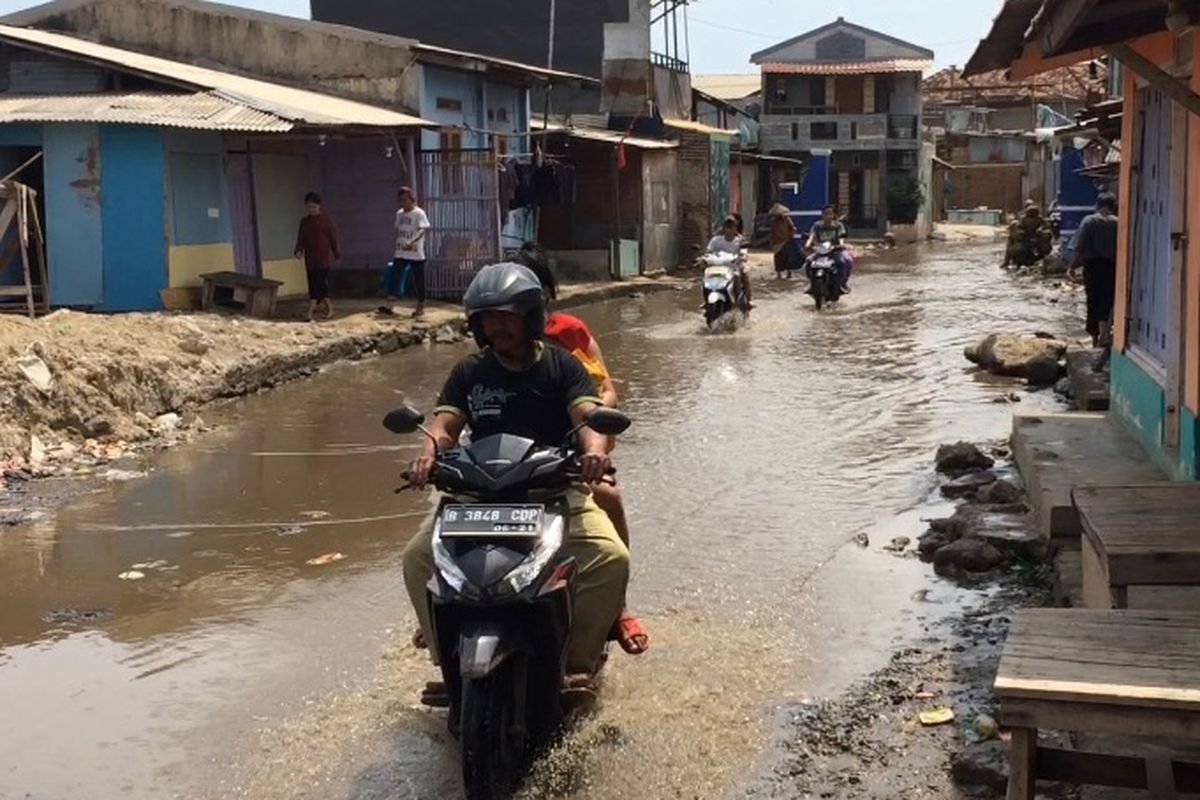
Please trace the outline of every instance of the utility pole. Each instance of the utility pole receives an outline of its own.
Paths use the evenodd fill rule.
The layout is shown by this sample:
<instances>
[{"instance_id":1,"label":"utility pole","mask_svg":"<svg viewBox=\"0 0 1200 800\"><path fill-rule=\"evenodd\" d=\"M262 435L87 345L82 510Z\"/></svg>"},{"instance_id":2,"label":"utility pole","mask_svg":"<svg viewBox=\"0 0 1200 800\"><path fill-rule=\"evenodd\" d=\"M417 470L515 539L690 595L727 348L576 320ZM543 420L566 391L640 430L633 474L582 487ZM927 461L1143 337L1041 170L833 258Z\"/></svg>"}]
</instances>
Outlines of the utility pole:
<instances>
[{"instance_id":1,"label":"utility pole","mask_svg":"<svg viewBox=\"0 0 1200 800\"><path fill-rule=\"evenodd\" d=\"M547 63L547 69L551 71L554 67L555 36L557 0L549 0L548 48ZM544 113L544 122L548 129L550 124L552 80L547 76Z\"/></svg>"}]
</instances>

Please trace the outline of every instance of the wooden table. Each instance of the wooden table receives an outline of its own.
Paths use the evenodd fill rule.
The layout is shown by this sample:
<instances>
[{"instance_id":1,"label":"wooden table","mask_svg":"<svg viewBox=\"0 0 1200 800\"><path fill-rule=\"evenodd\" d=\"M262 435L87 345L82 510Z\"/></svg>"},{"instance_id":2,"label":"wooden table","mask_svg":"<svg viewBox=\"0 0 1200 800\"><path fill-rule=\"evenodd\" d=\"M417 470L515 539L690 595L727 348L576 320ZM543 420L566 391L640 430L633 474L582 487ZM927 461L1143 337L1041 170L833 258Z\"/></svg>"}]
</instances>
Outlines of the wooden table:
<instances>
[{"instance_id":1,"label":"wooden table","mask_svg":"<svg viewBox=\"0 0 1200 800\"><path fill-rule=\"evenodd\" d=\"M200 276L203 281L202 309L210 310L215 303L217 289L225 289L234 299L240 294L246 297L245 306L247 314L252 317L269 318L274 315L278 290L283 284L282 282L233 272L226 271L204 274Z\"/></svg>"},{"instance_id":2,"label":"wooden table","mask_svg":"<svg viewBox=\"0 0 1200 800\"><path fill-rule=\"evenodd\" d=\"M1082 546L1085 602L1088 608L1127 608L1129 586L1200 586L1200 483L1157 483L1147 485L1076 488L1072 494L1084 531Z\"/></svg>"},{"instance_id":3,"label":"wooden table","mask_svg":"<svg viewBox=\"0 0 1200 800\"><path fill-rule=\"evenodd\" d=\"M1200 763L1177 760L1162 750L1126 756L1090 753L1037 746L1039 729L1119 735L1159 737L1192 743L1200 739L1200 614L1187 612L1156 612L1121 610L1042 609L1021 611L1014 617L994 685L1001 702L1001 724L1012 729L1012 751L1007 800L1033 800L1035 780L1044 779L1076 784L1151 790L1151 797L1175 797L1178 791L1200 792Z\"/></svg>"}]
</instances>

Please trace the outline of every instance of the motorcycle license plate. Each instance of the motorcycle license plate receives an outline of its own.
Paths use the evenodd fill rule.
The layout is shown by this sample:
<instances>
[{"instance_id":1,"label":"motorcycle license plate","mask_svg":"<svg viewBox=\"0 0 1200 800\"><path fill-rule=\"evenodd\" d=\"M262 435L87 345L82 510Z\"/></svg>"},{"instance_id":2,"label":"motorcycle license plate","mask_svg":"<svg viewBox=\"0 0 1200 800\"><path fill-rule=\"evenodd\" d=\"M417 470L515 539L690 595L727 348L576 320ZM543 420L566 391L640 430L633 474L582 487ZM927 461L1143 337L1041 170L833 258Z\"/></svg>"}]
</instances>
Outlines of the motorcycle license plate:
<instances>
[{"instance_id":1,"label":"motorcycle license plate","mask_svg":"<svg viewBox=\"0 0 1200 800\"><path fill-rule=\"evenodd\" d=\"M539 536L542 530L544 507L539 505L446 505L441 514L441 534L443 538L496 537L511 537L522 538Z\"/></svg>"}]
</instances>

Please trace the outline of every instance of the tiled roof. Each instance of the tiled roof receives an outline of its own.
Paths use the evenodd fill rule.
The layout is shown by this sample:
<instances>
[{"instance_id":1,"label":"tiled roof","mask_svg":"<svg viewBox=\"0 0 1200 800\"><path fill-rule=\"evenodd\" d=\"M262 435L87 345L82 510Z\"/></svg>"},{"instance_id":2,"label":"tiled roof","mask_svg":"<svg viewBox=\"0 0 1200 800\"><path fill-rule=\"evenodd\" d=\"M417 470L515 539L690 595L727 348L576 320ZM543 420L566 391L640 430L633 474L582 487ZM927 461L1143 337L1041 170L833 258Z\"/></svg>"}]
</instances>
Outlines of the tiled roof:
<instances>
[{"instance_id":1,"label":"tiled roof","mask_svg":"<svg viewBox=\"0 0 1200 800\"><path fill-rule=\"evenodd\" d=\"M764 63L760 66L763 73L776 74L827 75L850 75L913 72L921 72L932 67L934 61L922 59L888 59L850 62Z\"/></svg>"},{"instance_id":2,"label":"tiled roof","mask_svg":"<svg viewBox=\"0 0 1200 800\"><path fill-rule=\"evenodd\" d=\"M961 72L953 68L944 69L926 79L922 85L927 106L994 104L1022 101L1028 103L1032 92L1034 99L1075 101L1081 103L1093 103L1103 99L1106 94L1108 74L1107 66L1100 62L1095 62L1095 76L1092 75L1093 66L1088 62L1049 71L1024 81L1010 81L1006 70L995 70L964 79Z\"/></svg>"},{"instance_id":3,"label":"tiled roof","mask_svg":"<svg viewBox=\"0 0 1200 800\"><path fill-rule=\"evenodd\" d=\"M135 124L185 128L196 130L254 132L286 132L293 129L293 123L279 117L209 93L171 94L156 92L50 95L0 95L0 124L19 123L93 123Z\"/></svg>"}]
</instances>

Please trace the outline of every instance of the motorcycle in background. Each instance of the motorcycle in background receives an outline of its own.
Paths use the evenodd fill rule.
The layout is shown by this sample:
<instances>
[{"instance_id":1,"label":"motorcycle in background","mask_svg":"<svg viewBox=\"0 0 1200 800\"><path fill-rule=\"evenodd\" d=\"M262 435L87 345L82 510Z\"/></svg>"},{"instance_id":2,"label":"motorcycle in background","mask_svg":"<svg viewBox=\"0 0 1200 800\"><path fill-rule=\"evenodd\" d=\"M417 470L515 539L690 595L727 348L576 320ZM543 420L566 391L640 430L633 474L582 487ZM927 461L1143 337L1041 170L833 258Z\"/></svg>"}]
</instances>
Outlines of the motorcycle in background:
<instances>
[{"instance_id":1,"label":"motorcycle in background","mask_svg":"<svg viewBox=\"0 0 1200 800\"><path fill-rule=\"evenodd\" d=\"M727 253L708 253L701 257L700 262L704 270L702 283L703 309L706 325L711 329L717 325L718 321L735 311L748 316L751 307L746 296L746 288L743 284L743 265L747 253L743 251L738 255Z\"/></svg>"},{"instance_id":2,"label":"motorcycle in background","mask_svg":"<svg viewBox=\"0 0 1200 800\"><path fill-rule=\"evenodd\" d=\"M810 285L808 292L813 296L818 312L827 304L838 302L843 294L842 281L837 262L845 250L845 245L836 245L831 242L825 242L818 245L806 260L805 269Z\"/></svg>"}]
</instances>

